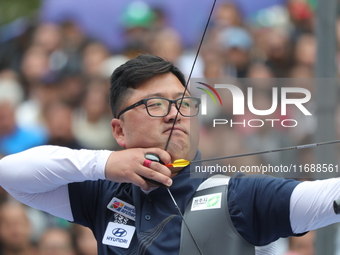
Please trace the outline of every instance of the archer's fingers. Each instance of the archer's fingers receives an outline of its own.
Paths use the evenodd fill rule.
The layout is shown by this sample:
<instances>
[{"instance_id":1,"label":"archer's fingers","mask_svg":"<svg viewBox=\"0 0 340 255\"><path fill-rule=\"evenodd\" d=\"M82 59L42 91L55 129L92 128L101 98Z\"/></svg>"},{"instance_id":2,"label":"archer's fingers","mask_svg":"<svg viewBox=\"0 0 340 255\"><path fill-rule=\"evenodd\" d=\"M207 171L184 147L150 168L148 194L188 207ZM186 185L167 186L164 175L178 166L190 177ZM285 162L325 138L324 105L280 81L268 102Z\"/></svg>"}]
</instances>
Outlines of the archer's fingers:
<instances>
[{"instance_id":1,"label":"archer's fingers","mask_svg":"<svg viewBox=\"0 0 340 255\"><path fill-rule=\"evenodd\" d=\"M143 168L139 171L138 170L138 174L144 178L146 178L148 182L154 185L159 186L163 186L163 185L168 187L172 185L171 172L168 168L161 164L156 162L153 162L149 160L144 160Z\"/></svg>"}]
</instances>

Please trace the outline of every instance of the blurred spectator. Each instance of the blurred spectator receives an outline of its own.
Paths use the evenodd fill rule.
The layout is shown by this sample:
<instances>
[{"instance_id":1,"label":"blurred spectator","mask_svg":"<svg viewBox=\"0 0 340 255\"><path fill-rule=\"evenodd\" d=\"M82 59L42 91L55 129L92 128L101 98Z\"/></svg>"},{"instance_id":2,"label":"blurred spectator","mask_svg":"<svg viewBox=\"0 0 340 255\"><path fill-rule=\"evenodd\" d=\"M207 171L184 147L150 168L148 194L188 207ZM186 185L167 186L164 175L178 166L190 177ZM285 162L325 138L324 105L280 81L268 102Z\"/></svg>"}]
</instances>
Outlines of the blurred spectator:
<instances>
[{"instance_id":1,"label":"blurred spectator","mask_svg":"<svg viewBox=\"0 0 340 255\"><path fill-rule=\"evenodd\" d=\"M204 77L207 78L222 78L226 76L224 71L221 58L220 58L216 56L216 58L212 58L208 60L205 61L204 66Z\"/></svg>"},{"instance_id":2,"label":"blurred spectator","mask_svg":"<svg viewBox=\"0 0 340 255\"><path fill-rule=\"evenodd\" d=\"M16 121L15 114L16 108L22 99L23 93L19 85L13 80L4 79L0 81L0 154L7 155L25 150L35 146L42 145L46 140L46 136L40 129L36 129L29 127L19 125Z\"/></svg>"},{"instance_id":3,"label":"blurred spectator","mask_svg":"<svg viewBox=\"0 0 340 255\"><path fill-rule=\"evenodd\" d=\"M58 91L58 86L52 82L53 83L38 83L31 86L30 93L30 97L25 101L18 106L16 113L16 118L19 125L29 127L36 128L41 130L45 130L45 122L43 114L44 109L49 103L49 102L57 100L59 96Z\"/></svg>"},{"instance_id":4,"label":"blurred spectator","mask_svg":"<svg viewBox=\"0 0 340 255\"><path fill-rule=\"evenodd\" d=\"M91 41L93 42L88 42L86 46L84 47L82 55L83 70L81 71L85 74L84 75L91 78L100 76L101 72L101 66L103 65L104 61L108 59L110 56L110 54L108 50L105 46L105 45L97 41Z\"/></svg>"},{"instance_id":5,"label":"blurred spectator","mask_svg":"<svg viewBox=\"0 0 340 255\"><path fill-rule=\"evenodd\" d=\"M38 246L39 255L76 255L73 239L69 231L64 229L58 228L49 228L44 232L39 241Z\"/></svg>"},{"instance_id":6,"label":"blurred spectator","mask_svg":"<svg viewBox=\"0 0 340 255\"><path fill-rule=\"evenodd\" d=\"M21 204L14 202L4 202L0 207L0 254L5 255L33 255L37 254L34 246L31 242L30 238L31 230L31 226L25 210L25 207Z\"/></svg>"},{"instance_id":7,"label":"blurred spectator","mask_svg":"<svg viewBox=\"0 0 340 255\"><path fill-rule=\"evenodd\" d=\"M11 23L6 26L1 27L0 33L3 32L0 37L3 41L0 42L0 70L7 69L11 69L16 72L20 72L22 59L25 51L27 50L31 41L32 33L35 28L34 22L27 18L21 18ZM6 34L5 29L9 34L13 34L6 40L4 40L4 34Z\"/></svg>"},{"instance_id":8,"label":"blurred spectator","mask_svg":"<svg viewBox=\"0 0 340 255\"><path fill-rule=\"evenodd\" d=\"M143 1L133 1L128 5L121 18L125 35L126 46L124 50L124 54L129 58L133 58L140 54L147 53L148 51L148 42L150 34L151 25L155 20L156 17L155 14L149 5Z\"/></svg>"},{"instance_id":9,"label":"blurred spectator","mask_svg":"<svg viewBox=\"0 0 340 255\"><path fill-rule=\"evenodd\" d=\"M169 28L165 28L158 31L154 35L153 40L151 40L151 46L150 44L151 53L152 55L156 55L173 62L177 62L178 59L181 55L183 50L181 41L180 36L175 30Z\"/></svg>"},{"instance_id":10,"label":"blurred spectator","mask_svg":"<svg viewBox=\"0 0 340 255\"><path fill-rule=\"evenodd\" d=\"M287 9L290 15L292 23L294 30L294 34L298 36L302 33L310 33L314 31L314 23L315 21L314 10L316 6L313 6L312 1L304 0L289 0L287 3Z\"/></svg>"},{"instance_id":11,"label":"blurred spectator","mask_svg":"<svg viewBox=\"0 0 340 255\"><path fill-rule=\"evenodd\" d=\"M111 118L107 93L109 89L108 81L103 79L93 79L88 82L86 94L80 107L75 110L72 119L72 128L75 137L82 147L90 149L117 149L118 145L114 139L110 128Z\"/></svg>"},{"instance_id":12,"label":"blurred spectator","mask_svg":"<svg viewBox=\"0 0 340 255\"><path fill-rule=\"evenodd\" d=\"M254 91L259 92L267 93L269 97L273 94L272 93L273 87L277 85L274 81L274 75L271 69L271 68L264 64L259 62L252 63L249 67L247 74L247 83L247 87L252 87Z\"/></svg>"},{"instance_id":13,"label":"blurred spectator","mask_svg":"<svg viewBox=\"0 0 340 255\"><path fill-rule=\"evenodd\" d=\"M40 46L32 46L25 52L22 63L22 71L21 73L24 81L24 85L28 91L27 96L27 100L18 107L17 113L17 120L20 125L31 126L35 127L44 128L44 120L42 114L43 110L48 102L53 100L57 97L57 93L56 86L52 86L50 81L48 85L43 83L43 78L48 78L48 74L51 74L49 66L49 59L48 54L46 50Z\"/></svg>"},{"instance_id":14,"label":"blurred spectator","mask_svg":"<svg viewBox=\"0 0 340 255\"><path fill-rule=\"evenodd\" d=\"M60 27L58 25L50 23L42 23L37 27L33 36L32 45L40 47L44 49L47 53L49 57L49 66L52 71L57 72L64 68L67 62L67 57L62 48L62 36Z\"/></svg>"},{"instance_id":15,"label":"blurred spectator","mask_svg":"<svg viewBox=\"0 0 340 255\"><path fill-rule=\"evenodd\" d=\"M260 78L260 80L265 79L274 78L274 75L271 69L266 65L262 63L258 62L256 63L252 63L249 67L247 74L247 78L256 79ZM268 88L271 89L272 85Z\"/></svg>"},{"instance_id":16,"label":"blurred spectator","mask_svg":"<svg viewBox=\"0 0 340 255\"><path fill-rule=\"evenodd\" d=\"M65 50L70 53L75 53L79 51L84 45L87 40L86 36L85 35L78 24L74 21L70 20L66 20L61 23L62 36L62 43L64 50Z\"/></svg>"},{"instance_id":17,"label":"blurred spectator","mask_svg":"<svg viewBox=\"0 0 340 255\"><path fill-rule=\"evenodd\" d=\"M313 68L316 60L316 39L314 35L312 34L303 34L297 39L294 54L295 61L297 65L305 65L310 68Z\"/></svg>"},{"instance_id":18,"label":"blurred spectator","mask_svg":"<svg viewBox=\"0 0 340 255\"><path fill-rule=\"evenodd\" d=\"M49 23L41 23L35 30L34 35L33 33L32 44L35 46L41 47L43 48L50 54L59 49L61 45L61 31L59 26L55 24Z\"/></svg>"},{"instance_id":19,"label":"blurred spectator","mask_svg":"<svg viewBox=\"0 0 340 255\"><path fill-rule=\"evenodd\" d=\"M92 232L89 228L77 224L73 224L73 228L72 228L75 239L75 244L77 252L77 255L97 255L97 242Z\"/></svg>"},{"instance_id":20,"label":"blurred spectator","mask_svg":"<svg viewBox=\"0 0 340 255\"><path fill-rule=\"evenodd\" d=\"M225 58L223 52L223 48L220 42L219 33L213 32L215 31L211 31L207 35L206 39L203 44L202 46L201 53L203 64L204 65L203 72L205 78L222 78L226 77L227 73L226 74L227 70L225 70L224 66Z\"/></svg>"},{"instance_id":21,"label":"blurred spectator","mask_svg":"<svg viewBox=\"0 0 340 255\"><path fill-rule=\"evenodd\" d=\"M85 77L79 72L69 72L71 73L66 72L61 75L58 84L58 99L73 108L79 107L84 95L86 86L84 85L85 81Z\"/></svg>"},{"instance_id":22,"label":"blurred spectator","mask_svg":"<svg viewBox=\"0 0 340 255\"><path fill-rule=\"evenodd\" d=\"M247 71L250 61L250 51L253 44L253 40L250 34L246 29L239 27L229 27L220 32L220 43L223 49L224 64L228 74L233 77L244 78L246 75Z\"/></svg>"},{"instance_id":23,"label":"blurred spectator","mask_svg":"<svg viewBox=\"0 0 340 255\"><path fill-rule=\"evenodd\" d=\"M288 238L289 242L289 250L288 252L283 254L284 255L314 255L314 247L315 243L316 233L315 231L311 231L309 232L303 236L299 237L290 237Z\"/></svg>"},{"instance_id":24,"label":"blurred spectator","mask_svg":"<svg viewBox=\"0 0 340 255\"><path fill-rule=\"evenodd\" d=\"M74 22L70 21L64 21L61 25L50 23L43 23L38 26L35 31L32 41L32 45L41 47L47 51L49 58L49 65L50 69L53 73L78 72L82 71L82 60L81 51L84 47L86 43L86 39L78 26Z\"/></svg>"},{"instance_id":25,"label":"blurred spectator","mask_svg":"<svg viewBox=\"0 0 340 255\"><path fill-rule=\"evenodd\" d=\"M290 69L288 77L293 78L303 78L312 79L314 76L314 69L311 67L306 65L300 64L301 65L297 64ZM313 86L311 86L308 88L313 90Z\"/></svg>"},{"instance_id":26,"label":"blurred spectator","mask_svg":"<svg viewBox=\"0 0 340 255\"><path fill-rule=\"evenodd\" d=\"M179 36L178 32L170 28L157 29L157 33L153 33L150 39L150 54L156 55L173 62L177 65L187 78L191 71L193 64L193 60L196 53L190 51L184 52L180 36ZM198 57L191 77L199 78L203 78L203 67L202 58Z\"/></svg>"},{"instance_id":27,"label":"blurred spectator","mask_svg":"<svg viewBox=\"0 0 340 255\"><path fill-rule=\"evenodd\" d=\"M274 77L287 77L289 68L290 68L292 59L292 53L291 55L292 48L288 32L285 30L273 28L268 28L257 32L256 37L257 43L261 50L264 54L264 61L271 69L273 71Z\"/></svg>"},{"instance_id":28,"label":"blurred spectator","mask_svg":"<svg viewBox=\"0 0 340 255\"><path fill-rule=\"evenodd\" d=\"M71 107L64 103L56 101L57 102L53 102L47 106L44 113L46 122L46 126L48 131L48 139L47 144L54 145L63 146L68 147L74 149L80 149L81 147L78 142L75 138L72 129L72 115L73 111Z\"/></svg>"},{"instance_id":29,"label":"blurred spectator","mask_svg":"<svg viewBox=\"0 0 340 255\"><path fill-rule=\"evenodd\" d=\"M80 72L82 69L82 56L81 52L85 45L88 39L86 37L83 33L80 27L74 22L70 20L66 20L60 25L62 36L62 46L64 54L67 56L67 62L64 68L63 72L70 72L68 73Z\"/></svg>"},{"instance_id":30,"label":"blurred spectator","mask_svg":"<svg viewBox=\"0 0 340 255\"><path fill-rule=\"evenodd\" d=\"M27 86L29 86L28 89L30 89L30 86L35 85L35 84L40 82L43 77L44 77L51 71L49 63L49 56L47 50L41 46L36 45L30 47L25 51L22 62L21 66L21 70L23 77L24 81L25 81Z\"/></svg>"},{"instance_id":31,"label":"blurred spectator","mask_svg":"<svg viewBox=\"0 0 340 255\"><path fill-rule=\"evenodd\" d=\"M242 16L236 4L237 3L228 2L224 2L226 3L221 3L216 9L216 10L213 23L218 29L223 29L228 27L233 26L239 27L243 25L243 21Z\"/></svg>"},{"instance_id":32,"label":"blurred spectator","mask_svg":"<svg viewBox=\"0 0 340 255\"><path fill-rule=\"evenodd\" d=\"M157 7L153 7L153 9L154 17L152 21L151 28L152 30L157 31L168 26L168 19L167 15L166 10Z\"/></svg>"}]
</instances>

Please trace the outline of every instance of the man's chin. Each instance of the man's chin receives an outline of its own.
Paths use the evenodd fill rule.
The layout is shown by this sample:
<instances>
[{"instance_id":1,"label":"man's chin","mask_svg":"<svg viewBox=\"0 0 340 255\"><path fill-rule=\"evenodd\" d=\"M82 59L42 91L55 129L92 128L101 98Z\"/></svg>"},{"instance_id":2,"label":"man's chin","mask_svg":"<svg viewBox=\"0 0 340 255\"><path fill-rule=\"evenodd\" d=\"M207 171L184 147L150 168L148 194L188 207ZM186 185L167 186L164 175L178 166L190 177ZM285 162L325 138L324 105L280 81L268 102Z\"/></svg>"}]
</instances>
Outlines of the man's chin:
<instances>
[{"instance_id":1,"label":"man's chin","mask_svg":"<svg viewBox=\"0 0 340 255\"><path fill-rule=\"evenodd\" d=\"M168 150L166 151L170 154L172 162L179 159L191 160L190 153L189 154L187 150L172 148L174 147L169 146Z\"/></svg>"}]
</instances>

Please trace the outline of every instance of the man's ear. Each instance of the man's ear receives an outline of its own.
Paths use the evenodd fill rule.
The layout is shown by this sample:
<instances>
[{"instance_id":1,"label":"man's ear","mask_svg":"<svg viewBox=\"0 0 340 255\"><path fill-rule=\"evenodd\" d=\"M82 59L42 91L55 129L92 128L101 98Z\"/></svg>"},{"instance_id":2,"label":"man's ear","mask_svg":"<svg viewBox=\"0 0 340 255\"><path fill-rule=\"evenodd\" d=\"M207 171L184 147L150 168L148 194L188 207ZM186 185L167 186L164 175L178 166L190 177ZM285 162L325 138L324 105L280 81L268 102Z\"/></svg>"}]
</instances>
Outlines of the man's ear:
<instances>
[{"instance_id":1,"label":"man's ear","mask_svg":"<svg viewBox=\"0 0 340 255\"><path fill-rule=\"evenodd\" d=\"M111 120L112 133L113 135L119 145L125 148L125 135L123 131L123 128L124 124L122 120L115 118Z\"/></svg>"}]
</instances>

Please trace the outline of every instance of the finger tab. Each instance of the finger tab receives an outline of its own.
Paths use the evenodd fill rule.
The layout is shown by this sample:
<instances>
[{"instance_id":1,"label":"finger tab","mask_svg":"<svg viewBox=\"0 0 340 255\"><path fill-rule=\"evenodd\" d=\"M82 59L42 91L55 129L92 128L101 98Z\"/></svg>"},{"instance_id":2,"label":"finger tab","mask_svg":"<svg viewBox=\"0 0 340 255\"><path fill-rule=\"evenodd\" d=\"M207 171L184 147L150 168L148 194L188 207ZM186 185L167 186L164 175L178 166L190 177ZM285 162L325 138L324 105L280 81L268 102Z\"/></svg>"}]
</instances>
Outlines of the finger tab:
<instances>
[{"instance_id":1,"label":"finger tab","mask_svg":"<svg viewBox=\"0 0 340 255\"><path fill-rule=\"evenodd\" d=\"M150 166L152 162L152 161L148 159L144 159L143 166L150 168Z\"/></svg>"}]
</instances>

